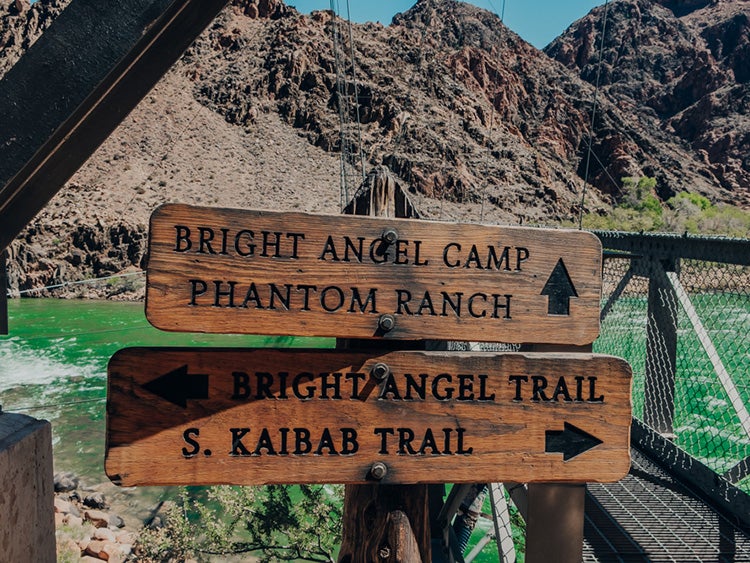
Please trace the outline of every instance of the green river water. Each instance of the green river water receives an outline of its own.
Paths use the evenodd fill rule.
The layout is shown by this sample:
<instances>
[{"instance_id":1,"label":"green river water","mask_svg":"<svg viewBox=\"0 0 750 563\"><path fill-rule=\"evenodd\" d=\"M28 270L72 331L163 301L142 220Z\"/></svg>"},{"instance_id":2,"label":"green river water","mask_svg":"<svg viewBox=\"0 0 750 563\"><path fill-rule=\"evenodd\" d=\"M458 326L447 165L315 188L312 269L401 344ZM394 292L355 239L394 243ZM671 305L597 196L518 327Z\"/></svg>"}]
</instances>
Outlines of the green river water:
<instances>
[{"instance_id":1,"label":"green river water","mask_svg":"<svg viewBox=\"0 0 750 563\"><path fill-rule=\"evenodd\" d=\"M79 476L83 486L104 492L113 508L132 528L138 528L160 500L176 497L177 489L164 487L120 488L110 483L104 472L106 370L109 359L118 349L133 346L311 347L333 346L331 339L168 333L152 328L146 319L142 303L84 300L16 299L9 302L10 335L0 337L0 404L5 412L23 413L52 423L55 471L70 471Z\"/></svg>"},{"instance_id":2,"label":"green river water","mask_svg":"<svg viewBox=\"0 0 750 563\"><path fill-rule=\"evenodd\" d=\"M117 350L132 346L312 347L331 347L333 339L170 333L157 330L150 326L145 317L142 303L82 300L32 299L14 299L9 302L10 335L0 337L0 404L4 411L26 414L52 423L55 471L72 471L80 477L82 485L104 492L114 511L118 512L130 526L137 528L160 500L174 497L177 490L164 487L117 488L108 481L103 468L105 427L106 369L109 359ZM480 562L497 561L496 547L491 543L475 561ZM482 534L478 528L472 543ZM481 526L490 524L480 521Z\"/></svg>"}]
</instances>

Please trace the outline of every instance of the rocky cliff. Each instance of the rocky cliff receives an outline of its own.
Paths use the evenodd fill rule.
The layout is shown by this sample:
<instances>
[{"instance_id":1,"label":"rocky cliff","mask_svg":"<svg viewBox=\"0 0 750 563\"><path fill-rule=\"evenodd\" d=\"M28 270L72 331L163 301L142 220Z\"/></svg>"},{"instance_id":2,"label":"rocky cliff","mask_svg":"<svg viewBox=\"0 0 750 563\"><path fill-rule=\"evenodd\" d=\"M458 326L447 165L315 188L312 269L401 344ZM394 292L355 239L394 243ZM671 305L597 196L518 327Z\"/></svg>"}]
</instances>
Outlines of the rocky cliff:
<instances>
[{"instance_id":1,"label":"rocky cliff","mask_svg":"<svg viewBox=\"0 0 750 563\"><path fill-rule=\"evenodd\" d=\"M593 85L598 80L606 97L627 110L653 138L657 130L684 147L684 155L671 166L653 154L654 173L660 164L678 174L690 169L698 172L712 188L719 186L719 197L746 206L750 203L750 2L744 0L678 1L618 0L595 10L577 22L545 49L546 53ZM660 177L661 196L666 197L678 190L668 171ZM702 187L685 185L691 191L701 191ZM603 63L599 72L600 50Z\"/></svg>"},{"instance_id":2,"label":"rocky cliff","mask_svg":"<svg viewBox=\"0 0 750 563\"><path fill-rule=\"evenodd\" d=\"M509 223L555 224L578 215L585 178L589 181L586 208L604 213L608 203L620 196L621 176L656 176L661 197L689 189L715 200L748 203L747 96L747 19L744 1L720 4L619 0L610 4L599 93L595 94L599 43L605 15L601 7L573 26L543 53L526 43L488 12L453 0L421 0L387 26L371 23L348 26L325 11L304 16L277 0L234 0L138 107L11 247L11 281L17 290L141 267L148 215L159 203L170 201L232 207L287 209L337 213L342 206L339 157L343 147L351 162L349 178L384 163L408 187L423 216L436 219ZM30 6L23 0L0 0L0 73L4 72L65 6L65 0L41 0ZM588 152L593 99L598 105ZM340 105L339 88L347 95Z\"/></svg>"}]
</instances>

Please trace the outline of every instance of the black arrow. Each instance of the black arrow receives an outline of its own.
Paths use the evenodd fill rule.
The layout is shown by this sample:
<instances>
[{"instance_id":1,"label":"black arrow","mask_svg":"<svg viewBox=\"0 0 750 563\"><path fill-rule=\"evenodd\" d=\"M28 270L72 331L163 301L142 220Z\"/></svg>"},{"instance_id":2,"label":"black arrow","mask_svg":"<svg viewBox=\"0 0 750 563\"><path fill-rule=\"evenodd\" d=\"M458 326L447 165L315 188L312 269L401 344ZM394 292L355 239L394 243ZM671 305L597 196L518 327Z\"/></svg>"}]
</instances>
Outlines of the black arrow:
<instances>
[{"instance_id":1,"label":"black arrow","mask_svg":"<svg viewBox=\"0 0 750 563\"><path fill-rule=\"evenodd\" d=\"M541 293L541 295L549 296L548 303L548 315L569 315L569 301L571 297L578 297L577 293L561 257L554 268Z\"/></svg>"},{"instance_id":2,"label":"black arrow","mask_svg":"<svg viewBox=\"0 0 750 563\"><path fill-rule=\"evenodd\" d=\"M186 408L188 399L208 399L208 384L209 382L207 374L188 374L188 365L183 365L143 385L143 388L159 396L176 405Z\"/></svg>"},{"instance_id":3,"label":"black arrow","mask_svg":"<svg viewBox=\"0 0 750 563\"><path fill-rule=\"evenodd\" d=\"M569 423L565 422L563 431L554 431L550 430L545 432L545 453L563 453L563 461L567 461L589 450L602 443L599 439Z\"/></svg>"}]
</instances>

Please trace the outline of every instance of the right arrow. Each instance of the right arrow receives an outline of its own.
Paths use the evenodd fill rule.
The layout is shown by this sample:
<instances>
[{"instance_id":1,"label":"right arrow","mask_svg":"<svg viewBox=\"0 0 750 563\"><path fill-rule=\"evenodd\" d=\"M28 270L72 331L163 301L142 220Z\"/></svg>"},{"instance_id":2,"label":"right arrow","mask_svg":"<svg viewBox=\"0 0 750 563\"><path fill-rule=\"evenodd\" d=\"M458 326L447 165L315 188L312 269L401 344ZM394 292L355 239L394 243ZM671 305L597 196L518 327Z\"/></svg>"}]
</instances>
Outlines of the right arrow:
<instances>
[{"instance_id":1,"label":"right arrow","mask_svg":"<svg viewBox=\"0 0 750 563\"><path fill-rule=\"evenodd\" d=\"M548 296L548 315L569 315L569 302L571 297L578 297L577 293L561 257L554 268L541 293Z\"/></svg>"},{"instance_id":2,"label":"right arrow","mask_svg":"<svg viewBox=\"0 0 750 563\"><path fill-rule=\"evenodd\" d=\"M602 441L586 432L565 421L563 431L552 431L550 430L545 432L545 453L562 453L565 462L589 450L602 443Z\"/></svg>"},{"instance_id":3,"label":"right arrow","mask_svg":"<svg viewBox=\"0 0 750 563\"><path fill-rule=\"evenodd\" d=\"M141 386L142 387L174 404L186 408L188 399L208 399L208 392L209 376L206 374L188 374L188 365L183 365Z\"/></svg>"}]
</instances>

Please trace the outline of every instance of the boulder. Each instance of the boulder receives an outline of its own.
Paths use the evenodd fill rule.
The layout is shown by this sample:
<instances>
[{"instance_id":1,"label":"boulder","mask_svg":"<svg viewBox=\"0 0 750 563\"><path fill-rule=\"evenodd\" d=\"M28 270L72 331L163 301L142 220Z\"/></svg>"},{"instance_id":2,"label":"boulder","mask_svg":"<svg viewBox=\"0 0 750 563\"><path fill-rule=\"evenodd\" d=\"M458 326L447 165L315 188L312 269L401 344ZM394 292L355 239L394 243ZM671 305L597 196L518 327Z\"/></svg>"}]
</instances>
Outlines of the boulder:
<instances>
[{"instance_id":1,"label":"boulder","mask_svg":"<svg viewBox=\"0 0 750 563\"><path fill-rule=\"evenodd\" d=\"M71 513L66 515L65 516L63 522L71 527L81 527L83 523L83 519L78 516Z\"/></svg>"},{"instance_id":2,"label":"boulder","mask_svg":"<svg viewBox=\"0 0 750 563\"><path fill-rule=\"evenodd\" d=\"M120 545L113 542L104 542L100 556L101 558L111 562L112 563L124 563L125 559L125 555L122 550Z\"/></svg>"},{"instance_id":3,"label":"boulder","mask_svg":"<svg viewBox=\"0 0 750 563\"><path fill-rule=\"evenodd\" d=\"M104 528L109 526L109 515L105 512L98 510L93 509L84 511L84 520L90 522L97 528Z\"/></svg>"},{"instance_id":4,"label":"boulder","mask_svg":"<svg viewBox=\"0 0 750 563\"><path fill-rule=\"evenodd\" d=\"M109 559L108 555L105 551L105 542L98 540L92 540L88 545L85 550L85 554L105 560Z\"/></svg>"},{"instance_id":5,"label":"boulder","mask_svg":"<svg viewBox=\"0 0 750 563\"><path fill-rule=\"evenodd\" d=\"M134 544L137 538L136 534L131 531L120 531L115 534L116 541L121 544L125 545L129 544L130 545Z\"/></svg>"},{"instance_id":6,"label":"boulder","mask_svg":"<svg viewBox=\"0 0 750 563\"><path fill-rule=\"evenodd\" d=\"M63 472L59 473L55 473L53 479L55 492L67 492L75 490L79 484L79 480L77 476L70 472Z\"/></svg>"},{"instance_id":7,"label":"boulder","mask_svg":"<svg viewBox=\"0 0 750 563\"><path fill-rule=\"evenodd\" d=\"M90 508L97 509L105 509L109 508L109 507L103 494L99 492L96 492L91 494L86 495L83 499L83 505Z\"/></svg>"},{"instance_id":8,"label":"boulder","mask_svg":"<svg viewBox=\"0 0 750 563\"><path fill-rule=\"evenodd\" d=\"M54 499L54 509L55 513L66 514L71 513L71 507L72 507L71 503L61 498L56 496Z\"/></svg>"},{"instance_id":9,"label":"boulder","mask_svg":"<svg viewBox=\"0 0 750 563\"><path fill-rule=\"evenodd\" d=\"M93 539L108 542L115 542L116 540L115 533L111 529L107 528L97 528L94 532Z\"/></svg>"},{"instance_id":10,"label":"boulder","mask_svg":"<svg viewBox=\"0 0 750 563\"><path fill-rule=\"evenodd\" d=\"M125 523L122 517L118 515L113 513L109 513L109 528L121 528L125 527Z\"/></svg>"}]
</instances>

